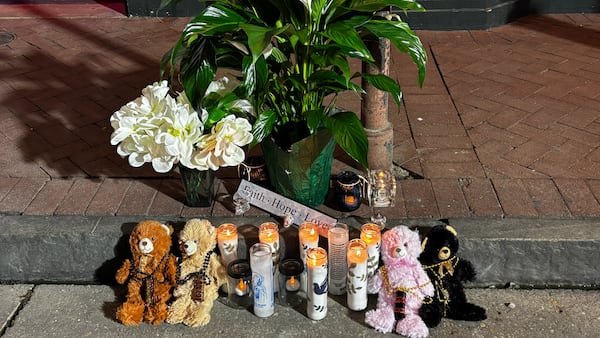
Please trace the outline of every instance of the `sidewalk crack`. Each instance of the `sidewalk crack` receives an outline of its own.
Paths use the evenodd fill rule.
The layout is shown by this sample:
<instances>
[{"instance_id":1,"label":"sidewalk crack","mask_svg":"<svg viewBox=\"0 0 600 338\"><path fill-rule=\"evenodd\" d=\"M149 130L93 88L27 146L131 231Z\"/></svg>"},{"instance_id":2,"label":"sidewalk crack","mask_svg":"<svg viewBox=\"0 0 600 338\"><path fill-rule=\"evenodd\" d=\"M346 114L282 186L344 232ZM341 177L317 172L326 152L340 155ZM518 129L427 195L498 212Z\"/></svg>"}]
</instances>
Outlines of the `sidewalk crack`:
<instances>
[{"instance_id":1,"label":"sidewalk crack","mask_svg":"<svg viewBox=\"0 0 600 338\"><path fill-rule=\"evenodd\" d=\"M0 336L4 335L8 328L12 327L21 310L28 304L30 300L33 295L36 285L33 285L31 289L27 291L26 295L23 295L19 304L15 308L9 315L4 323L0 328Z\"/></svg>"}]
</instances>

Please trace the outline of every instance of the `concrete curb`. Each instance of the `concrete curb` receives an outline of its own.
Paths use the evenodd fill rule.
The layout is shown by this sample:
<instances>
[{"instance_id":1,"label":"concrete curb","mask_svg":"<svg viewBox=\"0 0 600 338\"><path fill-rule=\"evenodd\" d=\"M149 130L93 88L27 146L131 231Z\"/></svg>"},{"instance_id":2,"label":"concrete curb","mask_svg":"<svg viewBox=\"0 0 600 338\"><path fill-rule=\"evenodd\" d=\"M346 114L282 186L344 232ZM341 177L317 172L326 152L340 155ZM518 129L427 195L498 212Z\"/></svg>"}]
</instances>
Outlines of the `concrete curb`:
<instances>
[{"instance_id":1,"label":"concrete curb","mask_svg":"<svg viewBox=\"0 0 600 338\"><path fill-rule=\"evenodd\" d=\"M600 249L600 219L538 219L516 218L508 219L474 218L449 219L450 224L457 229L461 242L460 256L471 261L478 270L478 277L473 286L494 286L512 284L534 287L554 287L595 288L599 286L600 276ZM0 235L0 283L91 283L112 284L114 273L130 252L127 241L130 231L141 218L130 217L84 216L22 216L0 215L0 224L4 230ZM250 245L257 241L257 225L270 218L264 217L210 217L215 226L229 221L238 225L240 234L239 255L244 255ZM296 230L292 227L282 231L281 252L293 253L298 251ZM403 224L419 228L421 234L440 221L429 219L402 219L389 221L388 226ZM356 218L345 218L339 220L348 223L351 229L350 237L356 237L363 220ZM174 225L176 232L184 225L186 219L156 218Z\"/></svg>"}]
</instances>

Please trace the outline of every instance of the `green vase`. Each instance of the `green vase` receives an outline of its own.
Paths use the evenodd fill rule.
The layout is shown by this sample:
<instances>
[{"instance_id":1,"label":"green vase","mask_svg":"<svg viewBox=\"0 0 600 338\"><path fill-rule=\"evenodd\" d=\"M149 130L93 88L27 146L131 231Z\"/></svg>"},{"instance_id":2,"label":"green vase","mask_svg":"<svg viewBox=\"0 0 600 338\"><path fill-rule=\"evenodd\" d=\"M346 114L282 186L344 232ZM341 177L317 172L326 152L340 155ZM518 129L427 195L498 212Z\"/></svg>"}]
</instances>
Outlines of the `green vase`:
<instances>
[{"instance_id":1,"label":"green vase","mask_svg":"<svg viewBox=\"0 0 600 338\"><path fill-rule=\"evenodd\" d=\"M328 191L334 152L336 142L328 130L323 129L293 144L289 151L284 151L270 138L265 138L262 143L263 154L269 175L270 181L276 192L305 205L312 207L323 204L327 196Z\"/></svg>"},{"instance_id":2,"label":"green vase","mask_svg":"<svg viewBox=\"0 0 600 338\"><path fill-rule=\"evenodd\" d=\"M212 205L214 192L214 180L215 178L214 173L211 169L202 171L188 168L182 165L179 165L179 169L185 193L185 204L190 207L208 207Z\"/></svg>"}]
</instances>

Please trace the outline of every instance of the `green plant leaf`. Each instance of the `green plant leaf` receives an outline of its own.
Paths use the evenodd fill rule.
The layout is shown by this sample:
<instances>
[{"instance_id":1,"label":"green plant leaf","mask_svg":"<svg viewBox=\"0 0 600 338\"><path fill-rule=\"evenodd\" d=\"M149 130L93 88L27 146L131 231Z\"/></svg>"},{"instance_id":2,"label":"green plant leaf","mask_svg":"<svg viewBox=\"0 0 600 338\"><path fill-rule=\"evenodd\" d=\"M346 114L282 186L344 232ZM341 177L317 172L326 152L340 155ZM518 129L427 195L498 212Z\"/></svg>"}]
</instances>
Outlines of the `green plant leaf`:
<instances>
[{"instance_id":1,"label":"green plant leaf","mask_svg":"<svg viewBox=\"0 0 600 338\"><path fill-rule=\"evenodd\" d=\"M247 19L241 15L234 9L218 4L214 4L204 9L199 15L192 19L188 25L184 29L182 35L187 39L188 39L195 35L213 36L223 33L231 33L232 31L239 30L240 24L246 23Z\"/></svg>"},{"instance_id":2,"label":"green plant leaf","mask_svg":"<svg viewBox=\"0 0 600 338\"><path fill-rule=\"evenodd\" d=\"M351 50L350 54L355 57L372 62L374 61L373 57L356 31L353 26L343 22L337 22L328 26L323 35L332 40L339 45L347 47Z\"/></svg>"},{"instance_id":3,"label":"green plant leaf","mask_svg":"<svg viewBox=\"0 0 600 338\"><path fill-rule=\"evenodd\" d=\"M376 88L386 92L390 93L398 105L401 105L402 95L401 88L396 81L389 77L385 75L381 74L368 74L364 73L360 75L364 78L372 85Z\"/></svg>"},{"instance_id":4,"label":"green plant leaf","mask_svg":"<svg viewBox=\"0 0 600 338\"><path fill-rule=\"evenodd\" d=\"M254 63L259 58L271 42L272 38L276 33L278 31L268 27L264 27L251 24L240 24L240 26L248 36L248 44Z\"/></svg>"},{"instance_id":5,"label":"green plant leaf","mask_svg":"<svg viewBox=\"0 0 600 338\"><path fill-rule=\"evenodd\" d=\"M306 112L305 111L306 122L307 120L307 125L311 133L311 134L316 132L317 130L321 125L322 121L325 116L323 110L324 109L316 109L318 110L313 110Z\"/></svg>"},{"instance_id":6,"label":"green plant leaf","mask_svg":"<svg viewBox=\"0 0 600 338\"><path fill-rule=\"evenodd\" d=\"M252 132L253 136L253 140L250 146L253 146L261 142L264 138L269 137L272 131L274 126L277 119L277 114L272 110L270 109L261 113L254 124Z\"/></svg>"},{"instance_id":7,"label":"green plant leaf","mask_svg":"<svg viewBox=\"0 0 600 338\"><path fill-rule=\"evenodd\" d=\"M368 169L367 155L368 151L368 140L363 125L354 112L341 112L325 118L324 123L325 127L330 130L333 136L342 149L365 168Z\"/></svg>"},{"instance_id":8,"label":"green plant leaf","mask_svg":"<svg viewBox=\"0 0 600 338\"><path fill-rule=\"evenodd\" d=\"M189 47L189 56L185 56L182 60L181 73L181 81L187 96L195 110L201 109L201 101L209 85L214 78L217 70L214 61L213 50L209 41L205 39L197 40L194 45Z\"/></svg>"},{"instance_id":9,"label":"green plant leaf","mask_svg":"<svg viewBox=\"0 0 600 338\"><path fill-rule=\"evenodd\" d=\"M425 77L427 60L427 54L423 45L418 37L410 28L406 23L397 21L385 20L374 20L365 24L363 27L374 34L376 37L389 39L399 51L404 52L409 54L416 65L418 69L419 86L422 85Z\"/></svg>"}]
</instances>

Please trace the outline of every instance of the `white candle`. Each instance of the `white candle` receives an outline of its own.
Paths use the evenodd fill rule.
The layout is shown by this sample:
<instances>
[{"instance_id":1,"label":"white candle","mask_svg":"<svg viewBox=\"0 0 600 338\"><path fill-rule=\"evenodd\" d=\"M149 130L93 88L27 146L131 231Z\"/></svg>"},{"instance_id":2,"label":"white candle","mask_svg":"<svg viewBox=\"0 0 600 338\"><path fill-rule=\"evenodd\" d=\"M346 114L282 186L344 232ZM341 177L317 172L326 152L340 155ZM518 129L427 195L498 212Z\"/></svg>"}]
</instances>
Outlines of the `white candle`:
<instances>
[{"instance_id":1,"label":"white candle","mask_svg":"<svg viewBox=\"0 0 600 338\"><path fill-rule=\"evenodd\" d=\"M367 245L368 254L367 269L368 273L368 277L372 277L375 273L378 267L379 263L380 251L381 237L381 233L379 225L372 223L365 223L361 228L361 232L360 237Z\"/></svg>"},{"instance_id":2,"label":"white candle","mask_svg":"<svg viewBox=\"0 0 600 338\"><path fill-rule=\"evenodd\" d=\"M334 295L341 295L346 292L347 264L346 260L348 237L349 239L348 226L343 223L335 223L329 227L328 234L329 275L329 292Z\"/></svg>"},{"instance_id":3,"label":"white candle","mask_svg":"<svg viewBox=\"0 0 600 338\"><path fill-rule=\"evenodd\" d=\"M316 223L308 222L303 222L299 227L298 233L299 241L300 257L304 265L304 271L301 276L301 290L305 292L307 288L306 283L307 283L306 278L306 255L309 249L314 248L318 246L319 238L319 227Z\"/></svg>"},{"instance_id":4,"label":"white candle","mask_svg":"<svg viewBox=\"0 0 600 338\"><path fill-rule=\"evenodd\" d=\"M252 273L252 281L254 296L254 314L259 317L270 317L274 312L275 303L274 294L273 269L271 250L267 244L257 243L250 248L250 262Z\"/></svg>"},{"instance_id":5,"label":"white candle","mask_svg":"<svg viewBox=\"0 0 600 338\"><path fill-rule=\"evenodd\" d=\"M307 298L307 314L310 319L315 320L321 320L327 315L327 291L328 287L327 280L327 275L328 271L327 266L327 252L322 248L318 247L316 248L311 248L307 253L307 279L308 283Z\"/></svg>"},{"instance_id":6,"label":"white candle","mask_svg":"<svg viewBox=\"0 0 600 338\"><path fill-rule=\"evenodd\" d=\"M259 227L259 242L267 245L270 247L272 255L272 262L275 264L279 261L279 229L277 224L273 222L264 222Z\"/></svg>"},{"instance_id":7,"label":"white candle","mask_svg":"<svg viewBox=\"0 0 600 338\"><path fill-rule=\"evenodd\" d=\"M233 260L237 259L237 255L238 239L237 229L235 225L231 223L225 223L220 225L217 229L217 240L222 262L225 267Z\"/></svg>"},{"instance_id":8,"label":"white candle","mask_svg":"<svg viewBox=\"0 0 600 338\"><path fill-rule=\"evenodd\" d=\"M348 264L347 287L347 304L349 309L356 311L364 310L367 306L367 257L368 259L367 245L362 239L353 239L348 243L347 260Z\"/></svg>"}]
</instances>

